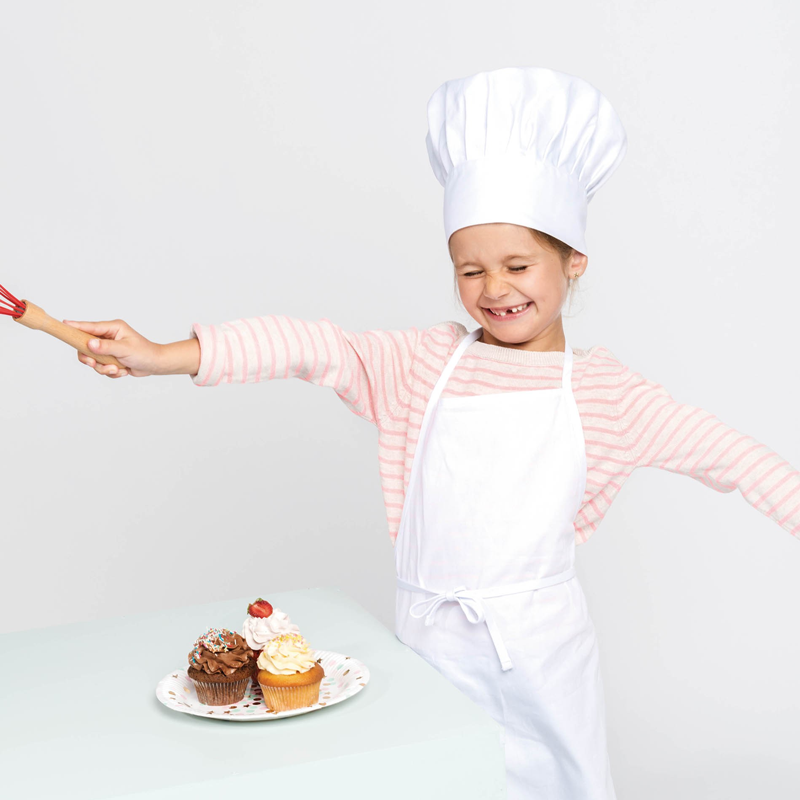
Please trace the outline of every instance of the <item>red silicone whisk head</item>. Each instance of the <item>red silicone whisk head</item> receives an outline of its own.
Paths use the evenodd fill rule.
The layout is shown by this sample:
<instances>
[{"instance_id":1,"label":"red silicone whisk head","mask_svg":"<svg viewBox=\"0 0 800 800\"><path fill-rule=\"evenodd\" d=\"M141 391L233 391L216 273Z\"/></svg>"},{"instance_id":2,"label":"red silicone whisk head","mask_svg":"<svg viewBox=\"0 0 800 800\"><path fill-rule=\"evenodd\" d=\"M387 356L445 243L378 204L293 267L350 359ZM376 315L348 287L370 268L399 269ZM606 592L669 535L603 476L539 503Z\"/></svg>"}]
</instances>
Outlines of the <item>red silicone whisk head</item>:
<instances>
[{"instance_id":1,"label":"red silicone whisk head","mask_svg":"<svg viewBox=\"0 0 800 800\"><path fill-rule=\"evenodd\" d=\"M26 307L24 303L16 298L0 284L0 315L6 315L18 318L24 314Z\"/></svg>"}]
</instances>

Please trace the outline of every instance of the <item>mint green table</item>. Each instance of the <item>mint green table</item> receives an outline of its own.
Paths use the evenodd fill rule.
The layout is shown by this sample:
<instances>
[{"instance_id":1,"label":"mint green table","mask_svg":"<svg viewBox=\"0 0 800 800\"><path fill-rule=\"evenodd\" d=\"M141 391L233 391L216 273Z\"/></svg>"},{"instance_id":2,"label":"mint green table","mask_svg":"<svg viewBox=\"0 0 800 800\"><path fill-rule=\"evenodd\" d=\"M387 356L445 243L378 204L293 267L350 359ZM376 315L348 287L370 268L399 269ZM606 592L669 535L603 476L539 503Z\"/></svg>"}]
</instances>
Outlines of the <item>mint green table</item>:
<instances>
[{"instance_id":1,"label":"mint green table","mask_svg":"<svg viewBox=\"0 0 800 800\"><path fill-rule=\"evenodd\" d=\"M226 722L175 712L163 706L155 697L155 685L170 671L183 666L195 638L211 625L240 629L250 598L0 635L0 795L11 800L63 800L126 797L153 800L199 800L229 798L335 798L492 800L506 797L502 728L348 595L333 587L268 594L267 599L288 613L314 648L348 654L366 663L372 677L362 691L341 703L294 717L255 722Z\"/></svg>"}]
</instances>

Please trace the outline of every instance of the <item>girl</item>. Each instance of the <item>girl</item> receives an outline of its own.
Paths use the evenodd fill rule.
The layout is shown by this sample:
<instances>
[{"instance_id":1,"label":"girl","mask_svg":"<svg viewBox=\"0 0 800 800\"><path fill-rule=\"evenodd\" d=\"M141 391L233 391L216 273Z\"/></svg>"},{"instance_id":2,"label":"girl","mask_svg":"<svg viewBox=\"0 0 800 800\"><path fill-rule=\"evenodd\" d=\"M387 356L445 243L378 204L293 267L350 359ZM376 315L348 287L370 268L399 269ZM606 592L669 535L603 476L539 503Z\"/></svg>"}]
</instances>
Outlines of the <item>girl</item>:
<instances>
[{"instance_id":1,"label":"girl","mask_svg":"<svg viewBox=\"0 0 800 800\"><path fill-rule=\"evenodd\" d=\"M584 80L542 68L506 68L445 82L428 101L427 155L445 191L445 233L461 300L478 327L471 332L455 321L420 330L349 332L326 319L315 322L274 315L192 327L190 339L164 346L150 342L121 321L69 323L94 335L93 353L114 355L126 368L118 371L79 354L79 360L109 377L188 373L198 387L296 377L333 389L351 411L378 426L380 471L397 571L396 635L504 726L509 800L615 800L606 742L604 697L595 632L574 567L576 546L590 537L629 475L638 466L653 466L690 476L721 493L739 489L747 501L790 533L800 537L800 474L769 448L727 426L705 410L675 402L664 388L623 366L605 346L572 350L565 337L560 312L571 288L588 267L584 234L587 203L620 163L627 147L624 129L606 98Z\"/></svg>"}]
</instances>

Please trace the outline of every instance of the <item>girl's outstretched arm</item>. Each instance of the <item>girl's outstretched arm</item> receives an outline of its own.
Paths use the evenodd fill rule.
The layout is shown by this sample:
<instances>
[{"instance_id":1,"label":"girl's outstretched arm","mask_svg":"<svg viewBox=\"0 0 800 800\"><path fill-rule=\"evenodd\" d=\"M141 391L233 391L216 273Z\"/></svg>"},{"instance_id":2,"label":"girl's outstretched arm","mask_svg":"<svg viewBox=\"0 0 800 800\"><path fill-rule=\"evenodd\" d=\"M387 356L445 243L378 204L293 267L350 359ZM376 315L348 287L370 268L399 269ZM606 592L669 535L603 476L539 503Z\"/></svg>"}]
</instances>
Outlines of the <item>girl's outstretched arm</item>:
<instances>
[{"instance_id":1,"label":"girl's outstretched arm","mask_svg":"<svg viewBox=\"0 0 800 800\"><path fill-rule=\"evenodd\" d=\"M677 402L664 387L625 367L620 377L617 407L631 465L635 467L650 466L689 476L717 491L726 493L738 489L748 503L793 535L800 538L800 472L767 446L721 422L716 416L700 408Z\"/></svg>"},{"instance_id":2,"label":"girl's outstretched arm","mask_svg":"<svg viewBox=\"0 0 800 800\"><path fill-rule=\"evenodd\" d=\"M255 383L268 380L297 377L315 384L332 388L351 411L377 425L408 392L409 376L413 353L420 334L417 328L392 331L375 330L363 332L346 331L326 318L312 321L278 315L268 315L211 325L193 324L190 335L200 342L200 362L198 372L190 376L197 386L216 386L222 383Z\"/></svg>"}]
</instances>

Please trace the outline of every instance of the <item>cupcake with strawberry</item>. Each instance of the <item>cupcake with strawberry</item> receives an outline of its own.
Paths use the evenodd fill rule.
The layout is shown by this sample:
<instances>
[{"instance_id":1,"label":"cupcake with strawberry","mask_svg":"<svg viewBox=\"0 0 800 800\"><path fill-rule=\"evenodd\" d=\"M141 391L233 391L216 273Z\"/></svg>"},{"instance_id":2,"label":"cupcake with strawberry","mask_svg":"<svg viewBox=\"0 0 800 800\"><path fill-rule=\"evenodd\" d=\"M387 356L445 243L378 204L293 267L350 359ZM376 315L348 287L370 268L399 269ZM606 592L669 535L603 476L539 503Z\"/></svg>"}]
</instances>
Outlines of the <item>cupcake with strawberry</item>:
<instances>
[{"instance_id":1,"label":"cupcake with strawberry","mask_svg":"<svg viewBox=\"0 0 800 800\"><path fill-rule=\"evenodd\" d=\"M251 651L244 638L236 632L221 628L209 628L196 642L188 657L189 663L187 674L194 684L199 702L208 705L232 705L243 699L249 680L255 676L256 664Z\"/></svg>"},{"instance_id":2,"label":"cupcake with strawberry","mask_svg":"<svg viewBox=\"0 0 800 800\"><path fill-rule=\"evenodd\" d=\"M243 636L253 652L253 656L256 660L268 642L278 636L289 633L299 634L299 628L289 620L288 615L261 598L259 598L248 605L246 618L242 625Z\"/></svg>"}]
</instances>

